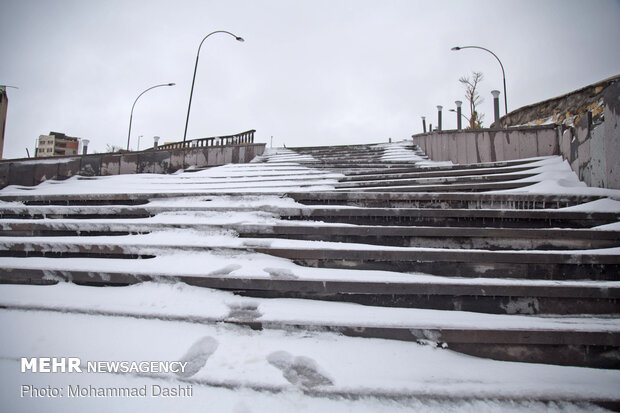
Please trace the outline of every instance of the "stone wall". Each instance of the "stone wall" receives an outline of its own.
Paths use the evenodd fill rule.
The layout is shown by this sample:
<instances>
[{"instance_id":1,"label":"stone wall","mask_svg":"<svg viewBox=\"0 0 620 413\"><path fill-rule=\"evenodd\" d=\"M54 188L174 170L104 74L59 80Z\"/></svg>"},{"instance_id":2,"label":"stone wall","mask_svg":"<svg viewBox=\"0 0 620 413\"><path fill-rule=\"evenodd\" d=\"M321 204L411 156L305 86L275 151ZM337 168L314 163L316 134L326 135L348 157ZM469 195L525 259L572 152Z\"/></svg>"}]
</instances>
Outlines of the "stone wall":
<instances>
[{"instance_id":1,"label":"stone wall","mask_svg":"<svg viewBox=\"0 0 620 413\"><path fill-rule=\"evenodd\" d=\"M67 157L57 157L45 159L27 159L4 161L0 161L0 188L10 185L33 186L50 179L63 180L75 175L92 176L144 173L169 173L192 166L199 167L205 167L218 166L230 163L243 163L251 161L254 157L264 154L265 144L249 144L192 148L187 149L153 150L139 152L95 154Z\"/></svg>"},{"instance_id":2,"label":"stone wall","mask_svg":"<svg viewBox=\"0 0 620 413\"><path fill-rule=\"evenodd\" d=\"M531 126L543 124L554 124L568 126L576 126L585 117L587 112L591 113L592 120L595 124L603 121L604 104L603 100L607 90L620 82L620 75L618 75L555 98L550 99L514 110L500 119L500 127L525 126Z\"/></svg>"}]
</instances>

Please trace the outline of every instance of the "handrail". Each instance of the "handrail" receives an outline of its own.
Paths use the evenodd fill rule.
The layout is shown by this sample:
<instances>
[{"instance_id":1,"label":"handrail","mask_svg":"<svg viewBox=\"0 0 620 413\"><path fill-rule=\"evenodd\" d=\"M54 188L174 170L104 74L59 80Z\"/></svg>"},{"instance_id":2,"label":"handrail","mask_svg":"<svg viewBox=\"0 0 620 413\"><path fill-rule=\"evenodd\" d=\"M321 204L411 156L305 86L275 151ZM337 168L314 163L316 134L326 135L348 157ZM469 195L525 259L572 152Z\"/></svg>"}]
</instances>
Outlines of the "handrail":
<instances>
[{"instance_id":1,"label":"handrail","mask_svg":"<svg viewBox=\"0 0 620 413\"><path fill-rule=\"evenodd\" d=\"M157 150L177 149L216 146L237 145L254 143L254 134L257 130L250 130L233 135L201 138L170 143L157 146Z\"/></svg>"}]
</instances>

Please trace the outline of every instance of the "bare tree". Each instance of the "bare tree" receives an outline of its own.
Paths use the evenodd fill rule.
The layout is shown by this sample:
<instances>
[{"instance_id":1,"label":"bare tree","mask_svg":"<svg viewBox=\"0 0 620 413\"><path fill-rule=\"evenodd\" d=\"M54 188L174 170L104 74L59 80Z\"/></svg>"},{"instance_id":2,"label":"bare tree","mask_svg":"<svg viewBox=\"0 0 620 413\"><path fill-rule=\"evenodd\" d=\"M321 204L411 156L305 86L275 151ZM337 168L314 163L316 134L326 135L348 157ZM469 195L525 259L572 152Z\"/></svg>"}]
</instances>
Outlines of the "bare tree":
<instances>
[{"instance_id":1,"label":"bare tree","mask_svg":"<svg viewBox=\"0 0 620 413\"><path fill-rule=\"evenodd\" d=\"M106 153L112 153L119 152L123 149L121 147L114 145L110 144L106 144Z\"/></svg>"},{"instance_id":2,"label":"bare tree","mask_svg":"<svg viewBox=\"0 0 620 413\"><path fill-rule=\"evenodd\" d=\"M483 79L483 74L480 72L472 72L472 78L463 76L458 80L465 86L466 90L465 97L469 103L470 109L469 129L473 129L482 128L482 122L485 114L478 114L477 108L483 101L476 89L478 85Z\"/></svg>"}]
</instances>

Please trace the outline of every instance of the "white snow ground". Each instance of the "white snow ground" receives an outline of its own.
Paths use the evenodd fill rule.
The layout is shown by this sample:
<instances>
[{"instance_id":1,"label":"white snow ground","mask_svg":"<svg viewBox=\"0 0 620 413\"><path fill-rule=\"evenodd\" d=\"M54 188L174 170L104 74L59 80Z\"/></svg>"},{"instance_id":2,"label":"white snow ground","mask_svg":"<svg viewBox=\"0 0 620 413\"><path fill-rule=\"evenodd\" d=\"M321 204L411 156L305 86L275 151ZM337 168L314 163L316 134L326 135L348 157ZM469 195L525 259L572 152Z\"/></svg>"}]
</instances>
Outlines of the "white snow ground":
<instances>
[{"instance_id":1,"label":"white snow ground","mask_svg":"<svg viewBox=\"0 0 620 413\"><path fill-rule=\"evenodd\" d=\"M505 316L430 310L367 307L353 304L246 298L219 291L163 281L124 287L86 287L64 283L48 286L0 285L0 399L3 412L127 411L244 412L336 411L367 412L494 412L499 411L592 412L603 411L583 400L617 400L620 387L620 371L494 361L459 354L432 344L346 337L332 332L285 329L257 331L237 325L233 321L253 319L312 323L326 320L349 325L371 325L375 322L430 328L436 325L555 329L564 327L620 331L618 318ZM269 223L277 219L264 211L270 208L304 208L292 201L275 195L201 197L200 193L273 193L331 190L340 176L297 164L311 159L286 149L267 153L268 162L226 166L171 175L130 175L49 181L34 188L9 187L0 191L2 195L60 194L173 193L180 197L152 200L151 206L177 206L180 211L152 217L150 222L202 222L216 226ZM221 275L330 280L341 279L432 282L449 282L444 277L376 271L335 270L300 267L285 259L227 249L223 251L174 253L147 260L76 258L0 258L2 267L122 271L151 274ZM92 373L20 373L19 357L80 357L82 361L174 361L198 352L204 365L194 376ZM538 159L539 184L510 192L542 192L607 195L607 199L572 208L593 211L620 211L620 192L585 187L559 157ZM236 247L253 242L274 245L292 245L292 241L237 239L234 233L215 229L207 234L170 230L154 234L107 237L109 243L184 243ZM68 386L116 387L192 386L191 397L68 397ZM463 283L592 285L588 281L462 280ZM57 387L65 393L63 397L20 397L21 386L30 384L40 388ZM397 143L385 146L388 160L409 160L431 165ZM187 206L212 206L216 212L183 212ZM347 244L318 243L323 248L347 248ZM231 204L246 211L220 211ZM66 236L70 243L90 241ZM545 401L556 399L574 401L560 404ZM618 282L596 283L616 287ZM17 208L20 203L2 203Z\"/></svg>"}]
</instances>

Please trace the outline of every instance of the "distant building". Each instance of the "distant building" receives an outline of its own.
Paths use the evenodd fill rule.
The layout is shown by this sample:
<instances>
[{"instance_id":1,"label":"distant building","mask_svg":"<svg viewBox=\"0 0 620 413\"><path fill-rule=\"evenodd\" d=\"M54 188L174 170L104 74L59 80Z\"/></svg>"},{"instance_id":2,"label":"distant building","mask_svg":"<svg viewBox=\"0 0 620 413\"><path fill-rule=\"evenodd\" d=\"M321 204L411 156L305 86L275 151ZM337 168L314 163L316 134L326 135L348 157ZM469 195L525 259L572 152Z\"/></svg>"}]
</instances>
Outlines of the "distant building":
<instances>
[{"instance_id":1,"label":"distant building","mask_svg":"<svg viewBox=\"0 0 620 413\"><path fill-rule=\"evenodd\" d=\"M47 157L69 155L78 155L79 139L76 137L67 136L63 133L53 132L48 135L39 135L38 148L37 147L36 157Z\"/></svg>"}]
</instances>

